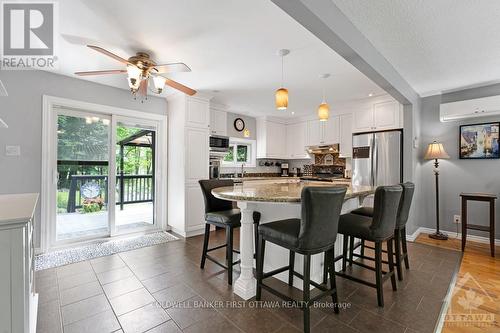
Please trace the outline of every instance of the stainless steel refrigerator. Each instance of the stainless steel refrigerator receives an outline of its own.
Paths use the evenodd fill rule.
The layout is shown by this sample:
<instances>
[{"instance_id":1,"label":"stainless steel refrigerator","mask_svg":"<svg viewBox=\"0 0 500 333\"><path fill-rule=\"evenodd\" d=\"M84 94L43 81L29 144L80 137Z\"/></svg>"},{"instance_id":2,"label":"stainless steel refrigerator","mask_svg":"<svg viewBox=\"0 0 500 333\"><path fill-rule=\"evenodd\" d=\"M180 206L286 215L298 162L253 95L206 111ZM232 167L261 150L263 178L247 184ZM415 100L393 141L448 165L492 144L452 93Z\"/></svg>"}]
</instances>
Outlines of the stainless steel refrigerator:
<instances>
[{"instance_id":1,"label":"stainless steel refrigerator","mask_svg":"<svg viewBox=\"0 0 500 333\"><path fill-rule=\"evenodd\" d=\"M377 186L399 184L402 180L402 158L403 130L390 130L386 131L357 134L353 134L352 184L356 185Z\"/></svg>"}]
</instances>

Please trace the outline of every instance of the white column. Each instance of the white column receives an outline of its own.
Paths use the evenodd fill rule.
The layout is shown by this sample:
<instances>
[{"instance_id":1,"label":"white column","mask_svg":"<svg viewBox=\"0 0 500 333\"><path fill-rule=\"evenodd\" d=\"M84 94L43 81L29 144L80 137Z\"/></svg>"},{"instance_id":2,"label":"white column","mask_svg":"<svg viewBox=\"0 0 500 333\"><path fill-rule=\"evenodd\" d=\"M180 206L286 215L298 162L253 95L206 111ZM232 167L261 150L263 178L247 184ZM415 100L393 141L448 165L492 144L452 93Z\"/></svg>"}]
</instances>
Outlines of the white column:
<instances>
[{"instance_id":1,"label":"white column","mask_svg":"<svg viewBox=\"0 0 500 333\"><path fill-rule=\"evenodd\" d=\"M237 204L241 211L240 245L241 271L239 278L235 281L234 288L234 293L236 294L245 300L252 298L256 293L256 280L253 275L253 257L254 253L253 240L253 211L247 202L238 201Z\"/></svg>"}]
</instances>

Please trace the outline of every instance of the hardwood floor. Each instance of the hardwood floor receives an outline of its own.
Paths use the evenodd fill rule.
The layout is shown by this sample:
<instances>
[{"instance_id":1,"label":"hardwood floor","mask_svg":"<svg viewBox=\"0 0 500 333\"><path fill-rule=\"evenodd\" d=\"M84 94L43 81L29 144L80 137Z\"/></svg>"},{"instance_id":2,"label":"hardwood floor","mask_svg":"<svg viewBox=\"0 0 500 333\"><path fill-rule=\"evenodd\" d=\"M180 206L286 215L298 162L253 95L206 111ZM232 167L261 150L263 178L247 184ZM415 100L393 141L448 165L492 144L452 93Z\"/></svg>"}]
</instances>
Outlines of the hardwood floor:
<instances>
[{"instance_id":1,"label":"hardwood floor","mask_svg":"<svg viewBox=\"0 0 500 333\"><path fill-rule=\"evenodd\" d=\"M490 254L489 245L475 242L468 241L462 259L459 272L443 327L442 333L471 333L500 332L500 246L496 247L496 257L492 258ZM461 251L460 239L450 239L446 241L441 241L432 239L422 233L415 242L454 250Z\"/></svg>"}]
</instances>

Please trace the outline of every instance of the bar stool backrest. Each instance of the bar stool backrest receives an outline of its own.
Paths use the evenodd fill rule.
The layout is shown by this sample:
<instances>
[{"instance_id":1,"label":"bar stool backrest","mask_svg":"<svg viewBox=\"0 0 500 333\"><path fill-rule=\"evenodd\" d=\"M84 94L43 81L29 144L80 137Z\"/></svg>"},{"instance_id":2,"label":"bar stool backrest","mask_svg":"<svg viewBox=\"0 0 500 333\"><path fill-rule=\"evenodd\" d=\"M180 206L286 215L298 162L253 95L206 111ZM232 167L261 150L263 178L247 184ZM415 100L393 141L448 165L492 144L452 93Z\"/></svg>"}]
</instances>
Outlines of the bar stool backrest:
<instances>
[{"instance_id":1,"label":"bar stool backrest","mask_svg":"<svg viewBox=\"0 0 500 333\"><path fill-rule=\"evenodd\" d=\"M233 209L233 204L231 201L223 200L214 197L211 191L216 188L222 187L233 186L233 180L229 179L224 180L218 179L212 179L208 180L199 180L200 185L204 196L205 206L205 213L213 212L229 210Z\"/></svg>"},{"instance_id":2,"label":"bar stool backrest","mask_svg":"<svg viewBox=\"0 0 500 333\"><path fill-rule=\"evenodd\" d=\"M298 248L305 251L312 250L328 249L333 245L336 239L338 230L338 223L347 187L329 187L311 186L309 187L304 187L301 193L301 222L299 235L298 237L299 241Z\"/></svg>"},{"instance_id":3,"label":"bar stool backrest","mask_svg":"<svg viewBox=\"0 0 500 333\"><path fill-rule=\"evenodd\" d=\"M399 228L404 228L407 222L414 192L415 188L415 184L411 182L406 182L402 184L403 190L399 206L399 210L396 224L396 228L401 229Z\"/></svg>"},{"instance_id":4,"label":"bar stool backrest","mask_svg":"<svg viewBox=\"0 0 500 333\"><path fill-rule=\"evenodd\" d=\"M372 223L370 229L374 237L381 240L384 240L394 234L401 196L403 190L401 185L393 185L391 186L380 186L376 189L375 193L373 215Z\"/></svg>"}]
</instances>

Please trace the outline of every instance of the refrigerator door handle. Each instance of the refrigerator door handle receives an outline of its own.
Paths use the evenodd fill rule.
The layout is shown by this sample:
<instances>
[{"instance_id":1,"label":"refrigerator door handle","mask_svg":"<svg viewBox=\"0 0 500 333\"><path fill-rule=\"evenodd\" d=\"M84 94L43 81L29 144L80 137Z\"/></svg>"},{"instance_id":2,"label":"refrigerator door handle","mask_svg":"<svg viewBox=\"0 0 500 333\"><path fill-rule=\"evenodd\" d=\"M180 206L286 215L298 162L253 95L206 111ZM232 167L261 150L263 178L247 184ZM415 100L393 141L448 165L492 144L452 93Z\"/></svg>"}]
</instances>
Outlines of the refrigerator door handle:
<instances>
[{"instance_id":1,"label":"refrigerator door handle","mask_svg":"<svg viewBox=\"0 0 500 333\"><path fill-rule=\"evenodd\" d=\"M371 186L375 186L376 172L376 167L375 165L377 157L377 152L376 147L377 149L376 141L376 137L374 134L371 143L371 153L372 151L371 158Z\"/></svg>"}]
</instances>

